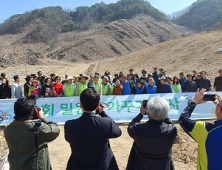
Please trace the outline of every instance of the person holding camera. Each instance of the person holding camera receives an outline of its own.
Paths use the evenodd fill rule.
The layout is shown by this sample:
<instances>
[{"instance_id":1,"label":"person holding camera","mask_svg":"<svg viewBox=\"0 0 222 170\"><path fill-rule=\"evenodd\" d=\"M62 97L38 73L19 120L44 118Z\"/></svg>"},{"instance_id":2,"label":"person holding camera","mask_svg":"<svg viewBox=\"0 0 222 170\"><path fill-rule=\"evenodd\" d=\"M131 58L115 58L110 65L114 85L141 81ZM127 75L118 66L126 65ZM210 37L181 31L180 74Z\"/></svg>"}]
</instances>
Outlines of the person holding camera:
<instances>
[{"instance_id":1,"label":"person holding camera","mask_svg":"<svg viewBox=\"0 0 222 170\"><path fill-rule=\"evenodd\" d=\"M217 170L221 169L222 165L221 161L222 153L222 100L221 96L217 95L206 95L204 94L206 90L207 89L202 89L200 90L198 89L192 101L185 109L181 115L179 119L179 123L180 125L188 135L192 137L198 144L198 148L197 169L200 170ZM212 100L216 106L215 110L215 114L218 119L213 123L212 123L201 121L195 121L190 119L192 113L197 105L204 103L204 101L207 101ZM214 99L215 99L219 100L217 102L213 101ZM209 100L204 97L210 97Z\"/></svg>"},{"instance_id":2,"label":"person holding camera","mask_svg":"<svg viewBox=\"0 0 222 170\"><path fill-rule=\"evenodd\" d=\"M14 114L15 112L14 121L8 126L7 126L4 132L6 141L8 143L9 151L8 162L9 160L10 168L12 170L52 170L50 163L48 148L48 143L54 140L59 136L60 130L57 125L57 124L50 121L43 117L44 114L41 108L36 107L36 103L35 99L27 98L19 98L14 105ZM40 120L33 120L38 119Z\"/></svg>"},{"instance_id":3,"label":"person holding camera","mask_svg":"<svg viewBox=\"0 0 222 170\"><path fill-rule=\"evenodd\" d=\"M131 122L128 127L128 133L130 137L134 139L134 142L130 153L126 170L174 170L174 166L172 160L172 146L174 142L177 135L177 130L176 128L168 117L168 113L170 109L169 103L163 98L158 96L149 100L148 102L141 106L140 112ZM147 114L149 119L146 123L142 124L140 122L145 114Z\"/></svg>"},{"instance_id":4,"label":"person holding camera","mask_svg":"<svg viewBox=\"0 0 222 170\"><path fill-rule=\"evenodd\" d=\"M82 116L80 118L67 121L64 128L65 130L65 139L70 145L72 152L67 165L67 170L117 170L119 169L109 143L109 138L116 138L122 135L121 129L113 121L103 110L103 108L100 103L100 95L94 90L89 88L81 92L80 98L80 106L83 112ZM97 112L100 115L96 115Z\"/></svg>"}]
</instances>

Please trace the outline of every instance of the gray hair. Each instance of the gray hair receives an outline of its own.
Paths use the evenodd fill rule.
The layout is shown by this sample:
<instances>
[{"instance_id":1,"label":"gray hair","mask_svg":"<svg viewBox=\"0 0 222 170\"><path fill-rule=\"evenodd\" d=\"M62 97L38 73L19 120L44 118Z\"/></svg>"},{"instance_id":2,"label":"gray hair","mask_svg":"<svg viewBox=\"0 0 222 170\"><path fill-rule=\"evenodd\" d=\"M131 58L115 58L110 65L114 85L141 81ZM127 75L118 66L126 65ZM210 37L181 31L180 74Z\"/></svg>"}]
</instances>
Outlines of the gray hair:
<instances>
[{"instance_id":1,"label":"gray hair","mask_svg":"<svg viewBox=\"0 0 222 170\"><path fill-rule=\"evenodd\" d=\"M153 98L148 101L147 106L147 110L149 114L149 118L156 121L161 122L165 120L165 119L168 115L168 113L170 109L169 103L164 99L164 98L157 96Z\"/></svg>"}]
</instances>

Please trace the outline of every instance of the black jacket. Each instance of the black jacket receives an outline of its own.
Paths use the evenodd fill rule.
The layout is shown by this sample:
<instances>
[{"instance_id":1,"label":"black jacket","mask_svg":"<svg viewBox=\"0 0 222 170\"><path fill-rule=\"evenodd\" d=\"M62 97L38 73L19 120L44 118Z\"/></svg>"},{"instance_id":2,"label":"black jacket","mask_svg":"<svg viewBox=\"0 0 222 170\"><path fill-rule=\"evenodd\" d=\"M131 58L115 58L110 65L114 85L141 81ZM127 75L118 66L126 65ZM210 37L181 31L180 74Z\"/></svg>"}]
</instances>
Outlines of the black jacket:
<instances>
[{"instance_id":1,"label":"black jacket","mask_svg":"<svg viewBox=\"0 0 222 170\"><path fill-rule=\"evenodd\" d=\"M129 158L128 163L126 170L174 170L174 166L172 160L171 153L172 155L172 146L174 142L177 135L177 130L176 128L168 117L164 122L157 122L150 120L143 124L139 123L144 116L140 113L137 117L132 120L128 127L128 132L130 136L134 139L134 141Z\"/></svg>"},{"instance_id":2,"label":"black jacket","mask_svg":"<svg viewBox=\"0 0 222 170\"><path fill-rule=\"evenodd\" d=\"M188 82L190 81L186 81L184 85L183 93L184 92L196 92L197 90L196 82L194 81Z\"/></svg>"},{"instance_id":3,"label":"black jacket","mask_svg":"<svg viewBox=\"0 0 222 170\"><path fill-rule=\"evenodd\" d=\"M50 97L50 93L52 93L52 90L51 85L44 84L42 87L41 92L41 96L44 97ZM45 96L46 93L48 93L48 96Z\"/></svg>"},{"instance_id":4,"label":"black jacket","mask_svg":"<svg viewBox=\"0 0 222 170\"><path fill-rule=\"evenodd\" d=\"M30 82L26 82L24 85L24 96L27 97L28 97L29 89L31 86L29 83Z\"/></svg>"},{"instance_id":5,"label":"black jacket","mask_svg":"<svg viewBox=\"0 0 222 170\"><path fill-rule=\"evenodd\" d=\"M65 137L66 141L70 143L72 153L68 161L67 170L118 170L117 164L109 143L109 139L119 137L122 133L119 127L114 123L110 117L103 112L100 117L93 113L84 113L80 118L73 120L67 121L65 124Z\"/></svg>"},{"instance_id":6,"label":"black jacket","mask_svg":"<svg viewBox=\"0 0 222 170\"><path fill-rule=\"evenodd\" d=\"M2 89L0 97L0 99L8 99L6 98L10 99L11 97L11 86L4 86Z\"/></svg>"},{"instance_id":7,"label":"black jacket","mask_svg":"<svg viewBox=\"0 0 222 170\"><path fill-rule=\"evenodd\" d=\"M201 89L204 88L207 90L205 91L211 91L211 84L210 80L206 78L206 79L201 78L201 79L196 80L197 86L197 88Z\"/></svg>"},{"instance_id":8,"label":"black jacket","mask_svg":"<svg viewBox=\"0 0 222 170\"><path fill-rule=\"evenodd\" d=\"M216 91L222 91L222 77L218 76L220 77L216 77L215 80L214 87L216 87Z\"/></svg>"}]
</instances>

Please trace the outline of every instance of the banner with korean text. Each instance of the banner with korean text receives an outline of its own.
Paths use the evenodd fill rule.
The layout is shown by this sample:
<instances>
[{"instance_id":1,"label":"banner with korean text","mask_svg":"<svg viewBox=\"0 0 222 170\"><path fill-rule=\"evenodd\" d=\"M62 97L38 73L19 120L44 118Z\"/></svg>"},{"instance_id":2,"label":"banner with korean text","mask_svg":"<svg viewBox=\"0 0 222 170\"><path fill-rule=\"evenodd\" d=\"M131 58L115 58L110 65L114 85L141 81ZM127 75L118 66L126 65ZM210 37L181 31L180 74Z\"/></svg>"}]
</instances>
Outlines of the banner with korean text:
<instances>
[{"instance_id":1,"label":"banner with korean text","mask_svg":"<svg viewBox=\"0 0 222 170\"><path fill-rule=\"evenodd\" d=\"M169 102L170 108L169 117L173 120L177 120L182 112L185 108L192 97L196 93L182 93L178 94L173 93L169 94L161 94L151 95L147 94L141 95L136 95L114 96L101 96L101 102L106 102L110 106L104 109L107 114L117 123L125 123L129 122L140 112L140 108L143 100L152 98L157 95L165 98ZM68 97L70 98L63 97L53 98L41 98L37 100L37 106L41 107L44 111L45 117L51 120L60 124L64 124L67 120L79 118L82 114L82 110L81 112L79 97ZM8 124L13 121L14 113L14 104L17 99L10 99L8 100L0 100L0 125L4 125ZM191 119L211 119L215 118L215 106L212 102L208 102L197 106L192 115ZM147 116L144 116L144 121L148 120Z\"/></svg>"}]
</instances>

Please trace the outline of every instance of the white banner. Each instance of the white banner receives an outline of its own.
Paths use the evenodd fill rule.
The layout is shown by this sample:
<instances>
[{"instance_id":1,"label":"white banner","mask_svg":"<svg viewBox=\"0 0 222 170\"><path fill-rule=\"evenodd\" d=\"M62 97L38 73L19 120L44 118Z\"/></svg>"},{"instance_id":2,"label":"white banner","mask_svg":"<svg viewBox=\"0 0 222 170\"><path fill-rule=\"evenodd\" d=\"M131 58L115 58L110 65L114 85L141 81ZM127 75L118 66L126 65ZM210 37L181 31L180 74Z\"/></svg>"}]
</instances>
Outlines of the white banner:
<instances>
[{"instance_id":1,"label":"white banner","mask_svg":"<svg viewBox=\"0 0 222 170\"><path fill-rule=\"evenodd\" d=\"M136 95L114 96L101 96L101 102L105 102L109 104L109 108L105 108L105 112L117 123L125 123L129 122L140 112L140 108L143 100L150 99L156 95L143 94L145 95ZM37 106L42 107L46 118L51 120L57 123L62 124L68 120L77 118L81 116L82 112L80 106L79 97L68 97L70 98L62 97L63 98L57 97L59 98L41 98L37 100ZM188 102L196 93L182 93L178 94L173 93L169 94L155 94L165 98L169 102L170 108L169 117L173 120L177 120L182 112L188 104ZM13 121L14 113L14 103L17 99L10 99L8 100L0 100L0 125L4 125L8 124ZM208 102L197 106L192 115L191 119L210 119L215 118L215 106L212 102ZM144 120L148 120L147 116L144 116Z\"/></svg>"}]
</instances>

